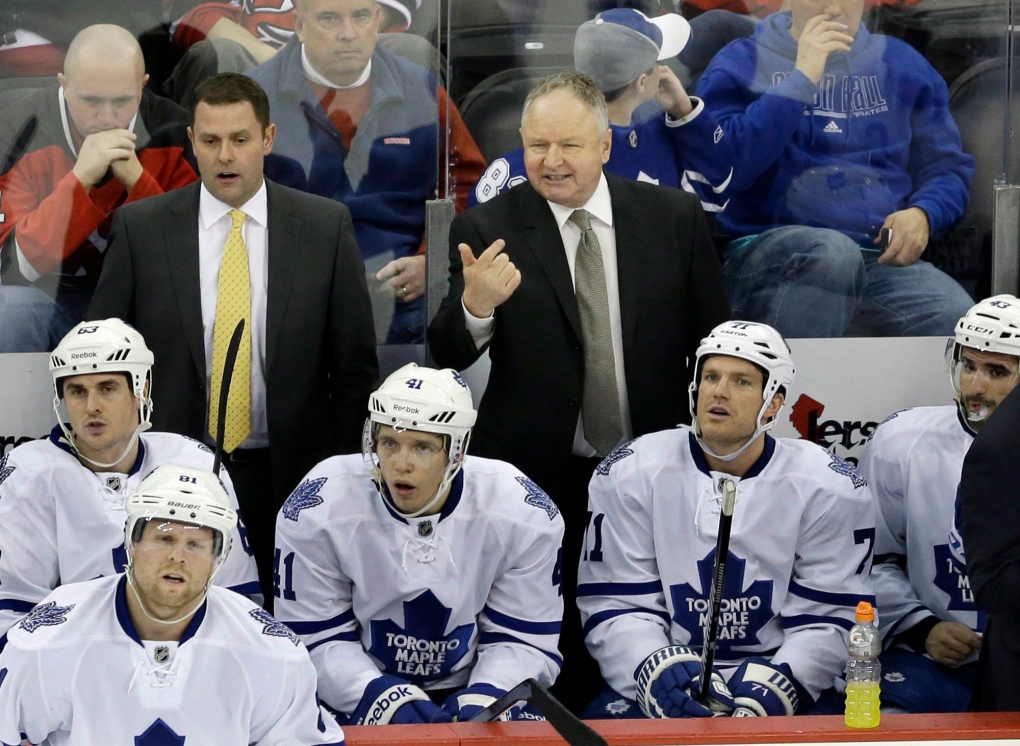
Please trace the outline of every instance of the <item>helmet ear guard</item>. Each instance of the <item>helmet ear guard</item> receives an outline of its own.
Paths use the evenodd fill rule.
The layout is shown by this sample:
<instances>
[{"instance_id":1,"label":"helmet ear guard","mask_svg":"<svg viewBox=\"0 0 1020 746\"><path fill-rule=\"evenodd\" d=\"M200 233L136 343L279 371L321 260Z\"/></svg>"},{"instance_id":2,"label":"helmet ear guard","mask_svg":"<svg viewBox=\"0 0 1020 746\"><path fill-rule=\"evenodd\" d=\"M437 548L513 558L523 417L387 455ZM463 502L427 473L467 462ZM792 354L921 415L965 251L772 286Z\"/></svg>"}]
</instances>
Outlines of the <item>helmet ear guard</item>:
<instances>
[{"instance_id":1,"label":"helmet ear guard","mask_svg":"<svg viewBox=\"0 0 1020 746\"><path fill-rule=\"evenodd\" d=\"M466 455L471 433L477 416L468 386L461 376L452 369L435 370L410 363L392 373L370 397L367 418L363 429L362 448L364 457L373 464L373 476L381 495L393 511L407 518L413 518L423 514L431 508L445 492L462 466ZM381 425L387 425L399 431L410 430L433 433L444 437L448 456L447 467L436 494L425 506L411 514L402 513L392 501L384 485L377 456L375 452L378 430Z\"/></svg>"},{"instance_id":2,"label":"helmet ear guard","mask_svg":"<svg viewBox=\"0 0 1020 746\"><path fill-rule=\"evenodd\" d=\"M695 434L704 451L723 461L730 461L736 458L754 442L757 437L773 427L777 421L782 405L767 423L760 423L776 394L784 393L784 405L795 378L796 371L789 346L777 330L765 324L742 321L729 321L717 326L701 342L697 350L693 378L688 388L690 413ZM756 430L746 444L732 454L718 455L708 449L702 439L700 427L697 420L697 397L701 373L704 361L713 355L722 355L746 360L764 371L763 388L763 402L756 421Z\"/></svg>"}]
</instances>

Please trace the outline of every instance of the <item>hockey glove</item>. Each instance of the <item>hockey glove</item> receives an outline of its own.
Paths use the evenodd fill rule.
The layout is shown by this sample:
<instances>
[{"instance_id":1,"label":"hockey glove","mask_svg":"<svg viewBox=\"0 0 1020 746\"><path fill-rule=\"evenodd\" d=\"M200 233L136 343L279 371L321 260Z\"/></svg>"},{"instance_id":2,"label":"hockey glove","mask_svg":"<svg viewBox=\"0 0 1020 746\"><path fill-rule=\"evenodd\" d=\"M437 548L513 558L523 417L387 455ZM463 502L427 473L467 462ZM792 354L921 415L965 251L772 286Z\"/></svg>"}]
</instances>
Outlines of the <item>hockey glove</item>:
<instances>
[{"instance_id":1,"label":"hockey glove","mask_svg":"<svg viewBox=\"0 0 1020 746\"><path fill-rule=\"evenodd\" d=\"M740 717L794 715L799 704L799 698L790 667L786 664L774 664L760 657L746 659L732 676L729 683L736 707L733 717Z\"/></svg>"},{"instance_id":2,"label":"hockey glove","mask_svg":"<svg viewBox=\"0 0 1020 746\"><path fill-rule=\"evenodd\" d=\"M422 724L451 722L450 716L430 700L427 694L421 689L397 677L384 675L370 682L351 717L351 725Z\"/></svg>"},{"instance_id":3,"label":"hockey glove","mask_svg":"<svg viewBox=\"0 0 1020 746\"><path fill-rule=\"evenodd\" d=\"M478 683L467 687L449 696L444 702L442 708L455 721L463 722L469 720L506 693L505 691L491 685ZM511 719L513 707L497 719L504 721Z\"/></svg>"},{"instance_id":4,"label":"hockey glove","mask_svg":"<svg viewBox=\"0 0 1020 746\"><path fill-rule=\"evenodd\" d=\"M724 681L716 672L712 672L708 707L691 698L700 688L701 658L689 648L680 646L667 646L650 655L639 668L636 677L636 698L639 706L647 717L657 718L708 717L729 712L733 707L733 701Z\"/></svg>"}]
</instances>

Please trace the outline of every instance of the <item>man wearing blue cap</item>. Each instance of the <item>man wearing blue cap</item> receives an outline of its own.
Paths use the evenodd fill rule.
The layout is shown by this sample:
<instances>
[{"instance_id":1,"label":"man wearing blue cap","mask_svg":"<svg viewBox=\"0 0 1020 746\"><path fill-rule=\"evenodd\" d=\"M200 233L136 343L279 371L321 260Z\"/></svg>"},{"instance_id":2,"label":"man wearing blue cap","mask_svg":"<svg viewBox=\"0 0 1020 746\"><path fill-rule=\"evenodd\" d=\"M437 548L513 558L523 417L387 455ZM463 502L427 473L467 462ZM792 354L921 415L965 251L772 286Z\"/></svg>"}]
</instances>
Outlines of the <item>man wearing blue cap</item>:
<instances>
[{"instance_id":1,"label":"man wearing blue cap","mask_svg":"<svg viewBox=\"0 0 1020 746\"><path fill-rule=\"evenodd\" d=\"M728 146L722 131L699 99L689 96L673 71L661 62L676 57L691 39L691 26L679 14L666 14L651 18L629 7L605 11L580 26L575 38L574 61L576 70L590 77L606 97L613 145L605 170L626 178L685 189L698 195L706 212L718 212L726 205L722 193L731 178L727 159L720 151ZM471 193L470 205L482 203L527 179L522 148L494 160Z\"/></svg>"}]
</instances>

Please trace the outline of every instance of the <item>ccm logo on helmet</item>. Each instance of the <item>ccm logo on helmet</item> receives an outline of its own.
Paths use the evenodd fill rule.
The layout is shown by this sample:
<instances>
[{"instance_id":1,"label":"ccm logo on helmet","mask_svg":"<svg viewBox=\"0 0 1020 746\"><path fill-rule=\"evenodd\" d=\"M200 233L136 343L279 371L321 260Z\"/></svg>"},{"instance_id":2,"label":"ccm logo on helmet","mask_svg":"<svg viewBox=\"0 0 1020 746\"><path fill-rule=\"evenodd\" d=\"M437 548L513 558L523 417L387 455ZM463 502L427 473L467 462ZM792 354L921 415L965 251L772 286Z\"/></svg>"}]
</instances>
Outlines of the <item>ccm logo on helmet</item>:
<instances>
[{"instance_id":1,"label":"ccm logo on helmet","mask_svg":"<svg viewBox=\"0 0 1020 746\"><path fill-rule=\"evenodd\" d=\"M94 358L98 358L98 353L95 351L88 351L84 352L76 352L70 354L70 360L78 360Z\"/></svg>"},{"instance_id":2,"label":"ccm logo on helmet","mask_svg":"<svg viewBox=\"0 0 1020 746\"><path fill-rule=\"evenodd\" d=\"M984 327L973 324L965 324L965 329L978 333L989 334L993 332L993 330L989 328Z\"/></svg>"},{"instance_id":3,"label":"ccm logo on helmet","mask_svg":"<svg viewBox=\"0 0 1020 746\"><path fill-rule=\"evenodd\" d=\"M404 412L410 414L416 415L420 414L421 408L398 404L393 404L393 410L397 412Z\"/></svg>"}]
</instances>

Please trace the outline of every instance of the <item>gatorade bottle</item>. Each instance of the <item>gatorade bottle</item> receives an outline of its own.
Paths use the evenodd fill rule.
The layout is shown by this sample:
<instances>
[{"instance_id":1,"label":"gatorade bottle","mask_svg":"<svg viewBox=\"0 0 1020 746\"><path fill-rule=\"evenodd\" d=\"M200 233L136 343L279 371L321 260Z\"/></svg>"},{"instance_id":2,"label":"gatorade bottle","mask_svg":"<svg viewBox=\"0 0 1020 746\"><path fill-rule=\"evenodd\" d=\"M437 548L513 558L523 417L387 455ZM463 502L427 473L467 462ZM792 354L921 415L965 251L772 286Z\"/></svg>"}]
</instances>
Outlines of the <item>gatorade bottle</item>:
<instances>
[{"instance_id":1,"label":"gatorade bottle","mask_svg":"<svg viewBox=\"0 0 1020 746\"><path fill-rule=\"evenodd\" d=\"M874 622L874 610L869 602L861 601L856 608L856 623L850 631L848 642L849 660L846 669L846 686L845 725L856 728L873 728L880 724L880 693L881 665L878 659L881 652L881 639Z\"/></svg>"}]
</instances>

